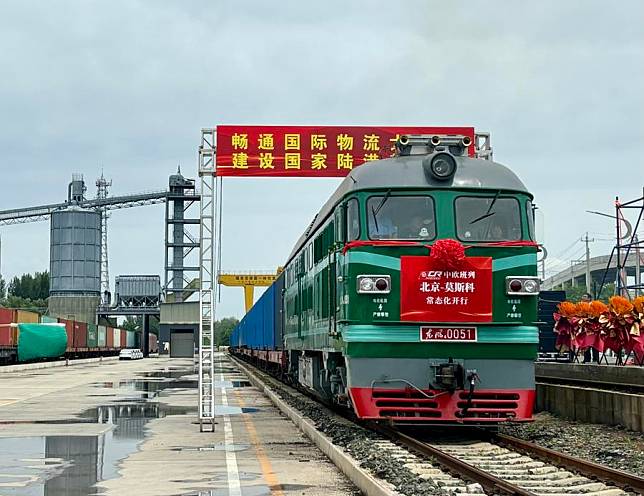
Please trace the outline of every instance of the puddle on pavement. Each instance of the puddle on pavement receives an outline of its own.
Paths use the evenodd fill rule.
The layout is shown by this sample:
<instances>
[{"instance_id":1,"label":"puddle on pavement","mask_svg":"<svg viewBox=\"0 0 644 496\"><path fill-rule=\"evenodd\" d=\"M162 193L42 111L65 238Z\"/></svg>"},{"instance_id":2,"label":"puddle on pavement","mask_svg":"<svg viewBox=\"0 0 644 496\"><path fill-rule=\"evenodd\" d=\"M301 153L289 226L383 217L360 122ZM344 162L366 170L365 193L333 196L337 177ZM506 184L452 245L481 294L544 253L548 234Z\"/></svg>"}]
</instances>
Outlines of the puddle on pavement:
<instances>
[{"instance_id":1,"label":"puddle on pavement","mask_svg":"<svg viewBox=\"0 0 644 496\"><path fill-rule=\"evenodd\" d=\"M243 380L239 381L233 381L235 380L232 381L233 387L239 388L244 387L250 387L253 385L248 381Z\"/></svg>"},{"instance_id":2,"label":"puddle on pavement","mask_svg":"<svg viewBox=\"0 0 644 496\"><path fill-rule=\"evenodd\" d=\"M95 421L90 419L81 419L76 418L72 419L64 419L42 420L4 420L0 421L0 425L18 425L25 424L36 425L40 424L47 425L63 425L67 424L90 423L95 423Z\"/></svg>"},{"instance_id":3,"label":"puddle on pavement","mask_svg":"<svg viewBox=\"0 0 644 496\"><path fill-rule=\"evenodd\" d=\"M261 484L262 485L244 486L243 493L244 496L269 496L274 493L271 487ZM227 488L223 489L218 489L214 490L205 488L202 490L194 491L182 494L181 496L229 496L229 491ZM276 486L275 489L279 489Z\"/></svg>"},{"instance_id":4,"label":"puddle on pavement","mask_svg":"<svg viewBox=\"0 0 644 496\"><path fill-rule=\"evenodd\" d=\"M146 435L145 426L150 420L171 415L196 414L196 407L177 407L160 404L133 403L101 406L86 411L78 418L59 421L36 421L28 423L43 424L88 423L107 424L114 427L99 436L42 436L11 438L0 438L0 465L5 475L0 475L0 485L3 495L34 495L61 496L71 494L80 496L99 494L101 489L93 486L101 481L117 477L118 463L135 451Z\"/></svg>"},{"instance_id":5,"label":"puddle on pavement","mask_svg":"<svg viewBox=\"0 0 644 496\"><path fill-rule=\"evenodd\" d=\"M250 445L244 444L231 444L217 443L209 446L199 447L178 447L170 449L173 451L192 451L197 452L220 451L235 451L233 452L249 450Z\"/></svg>"},{"instance_id":6,"label":"puddle on pavement","mask_svg":"<svg viewBox=\"0 0 644 496\"><path fill-rule=\"evenodd\" d=\"M188 375L197 373L197 371L188 371L185 369L174 369L176 370L160 371L155 371L147 372L140 375L143 377L154 378L177 379Z\"/></svg>"},{"instance_id":7,"label":"puddle on pavement","mask_svg":"<svg viewBox=\"0 0 644 496\"><path fill-rule=\"evenodd\" d=\"M93 384L95 387L119 390L119 392L131 392L137 397L145 399L151 399L159 396L163 396L162 391L169 389L193 389L198 387L198 380L180 380L176 379L164 380L158 380L132 379L116 382L105 382Z\"/></svg>"},{"instance_id":8,"label":"puddle on pavement","mask_svg":"<svg viewBox=\"0 0 644 496\"><path fill-rule=\"evenodd\" d=\"M241 388L242 387L251 387L251 383L249 381L241 380L225 380L221 381L217 380L214 383L215 390L216 389Z\"/></svg>"},{"instance_id":9,"label":"puddle on pavement","mask_svg":"<svg viewBox=\"0 0 644 496\"><path fill-rule=\"evenodd\" d=\"M102 481L118 477L119 462L137 450L139 444L147 435L145 425L151 420L173 415L197 414L197 407L180 407L147 401L166 389L197 388L197 382L170 378L164 381L136 380L97 384L98 387L116 388L139 393L137 397L117 400L110 404L92 408L81 413L78 418L57 420L5 421L0 424L36 424L48 425L88 423L103 424L112 427L98 436L59 435L0 438L0 494L5 495L38 496L91 495L101 494L101 488L95 486ZM181 375L186 375L185 368Z\"/></svg>"}]
</instances>

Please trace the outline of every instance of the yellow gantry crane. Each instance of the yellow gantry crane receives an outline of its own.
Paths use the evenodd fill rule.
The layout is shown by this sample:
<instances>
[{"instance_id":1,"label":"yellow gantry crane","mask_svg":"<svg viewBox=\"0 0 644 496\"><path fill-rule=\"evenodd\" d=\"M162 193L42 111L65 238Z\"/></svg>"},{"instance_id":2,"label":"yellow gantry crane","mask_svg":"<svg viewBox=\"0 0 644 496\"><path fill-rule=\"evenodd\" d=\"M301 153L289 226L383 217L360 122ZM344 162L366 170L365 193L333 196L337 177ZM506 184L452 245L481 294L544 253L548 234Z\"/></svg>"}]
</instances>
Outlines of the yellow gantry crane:
<instances>
[{"instance_id":1,"label":"yellow gantry crane","mask_svg":"<svg viewBox=\"0 0 644 496\"><path fill-rule=\"evenodd\" d=\"M266 287L271 285L283 270L283 267L278 267L276 273L270 273L250 272L238 273L220 272L218 278L219 284L231 287L244 287L245 308L246 314L250 310L254 302L254 288L257 286Z\"/></svg>"}]
</instances>

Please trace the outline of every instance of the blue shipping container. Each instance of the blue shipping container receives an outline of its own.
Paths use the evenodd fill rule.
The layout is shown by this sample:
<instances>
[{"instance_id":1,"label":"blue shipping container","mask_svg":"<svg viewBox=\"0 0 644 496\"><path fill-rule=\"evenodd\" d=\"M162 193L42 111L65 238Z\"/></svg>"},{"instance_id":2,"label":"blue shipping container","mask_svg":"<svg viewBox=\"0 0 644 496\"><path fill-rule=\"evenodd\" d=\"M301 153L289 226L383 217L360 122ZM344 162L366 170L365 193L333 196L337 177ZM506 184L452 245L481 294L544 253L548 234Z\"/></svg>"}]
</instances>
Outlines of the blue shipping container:
<instances>
[{"instance_id":1,"label":"blue shipping container","mask_svg":"<svg viewBox=\"0 0 644 496\"><path fill-rule=\"evenodd\" d=\"M274 314L273 319L275 327L275 343L277 349L283 349L283 338L284 326L282 305L284 288L285 286L285 271L283 271L276 280L273 286L275 292L274 295Z\"/></svg>"},{"instance_id":2,"label":"blue shipping container","mask_svg":"<svg viewBox=\"0 0 644 496\"><path fill-rule=\"evenodd\" d=\"M234 347L246 347L254 349L275 349L282 346L275 331L276 288L274 284L268 288L234 330L231 335L230 344ZM281 300L281 290L278 297Z\"/></svg>"}]
</instances>

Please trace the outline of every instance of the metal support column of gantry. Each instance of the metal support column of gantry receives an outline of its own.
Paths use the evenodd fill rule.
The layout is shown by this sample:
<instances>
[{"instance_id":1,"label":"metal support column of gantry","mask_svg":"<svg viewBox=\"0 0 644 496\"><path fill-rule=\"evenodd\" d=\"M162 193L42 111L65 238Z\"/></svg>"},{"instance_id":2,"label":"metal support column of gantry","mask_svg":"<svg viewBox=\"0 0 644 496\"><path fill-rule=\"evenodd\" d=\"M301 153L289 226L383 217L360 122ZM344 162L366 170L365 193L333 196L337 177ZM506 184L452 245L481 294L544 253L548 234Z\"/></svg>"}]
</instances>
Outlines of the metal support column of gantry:
<instances>
[{"instance_id":1,"label":"metal support column of gantry","mask_svg":"<svg viewBox=\"0 0 644 496\"><path fill-rule=\"evenodd\" d=\"M216 193L215 138L215 129L201 129L201 140L198 152L198 168L200 187L200 235L199 260L200 264L199 293L199 308L200 312L199 329L198 373L199 377L199 423L201 432L214 432L215 428L214 362L214 334L216 274L215 258L218 252L216 245L215 218L217 197Z\"/></svg>"},{"instance_id":2,"label":"metal support column of gantry","mask_svg":"<svg viewBox=\"0 0 644 496\"><path fill-rule=\"evenodd\" d=\"M109 272L108 245L108 224L109 212L104 206L98 210L101 214L101 250L100 254L101 258L100 274L101 288L101 305L110 305L111 303ZM112 185L112 181L105 178L102 172L101 177L96 181L97 191L97 199L102 200L107 200L109 195L109 189Z\"/></svg>"}]
</instances>

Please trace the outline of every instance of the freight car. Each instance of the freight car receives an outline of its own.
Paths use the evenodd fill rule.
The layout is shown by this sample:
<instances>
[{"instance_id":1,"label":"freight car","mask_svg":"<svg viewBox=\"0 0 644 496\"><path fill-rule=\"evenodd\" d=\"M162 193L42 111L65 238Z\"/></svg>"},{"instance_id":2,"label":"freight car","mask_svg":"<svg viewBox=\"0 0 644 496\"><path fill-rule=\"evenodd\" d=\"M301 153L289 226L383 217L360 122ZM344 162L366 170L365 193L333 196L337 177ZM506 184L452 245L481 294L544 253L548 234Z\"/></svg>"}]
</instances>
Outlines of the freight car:
<instances>
[{"instance_id":1,"label":"freight car","mask_svg":"<svg viewBox=\"0 0 644 496\"><path fill-rule=\"evenodd\" d=\"M534 366L538 346L537 305L539 286L532 195L514 172L475 149L471 137L450 135L424 136L402 136L397 142L398 156L367 163L351 171L315 217L290 254L283 277L256 304L232 333L231 352L278 370L291 381L329 401L352 408L359 418L411 424L494 425L502 421L531 421L535 393Z\"/></svg>"},{"instance_id":2,"label":"freight car","mask_svg":"<svg viewBox=\"0 0 644 496\"><path fill-rule=\"evenodd\" d=\"M20 310L0 308L0 363L13 363L45 359L66 358L86 358L117 355L124 348L135 341L135 333L122 329L95 325L67 319L58 319ZM63 333L64 339L60 338Z\"/></svg>"}]
</instances>

